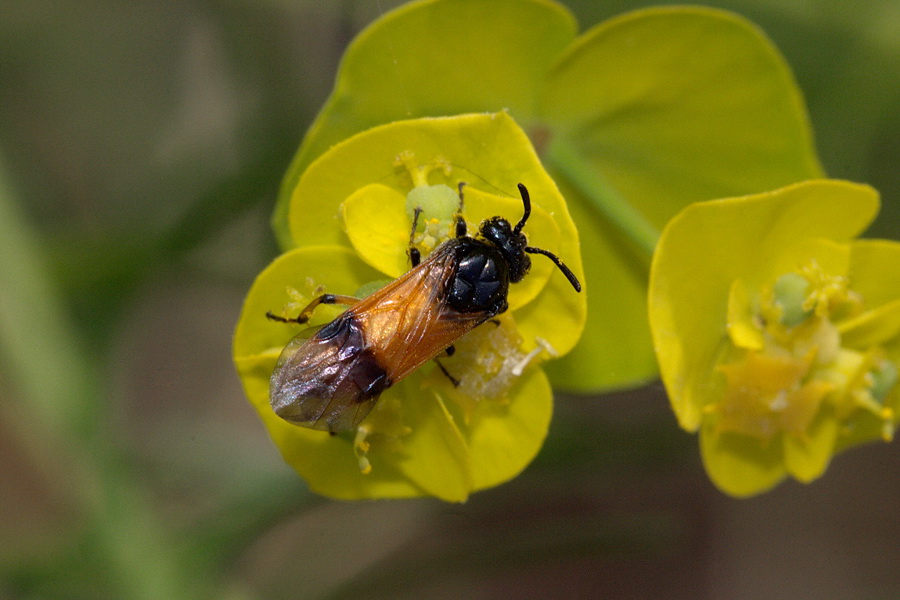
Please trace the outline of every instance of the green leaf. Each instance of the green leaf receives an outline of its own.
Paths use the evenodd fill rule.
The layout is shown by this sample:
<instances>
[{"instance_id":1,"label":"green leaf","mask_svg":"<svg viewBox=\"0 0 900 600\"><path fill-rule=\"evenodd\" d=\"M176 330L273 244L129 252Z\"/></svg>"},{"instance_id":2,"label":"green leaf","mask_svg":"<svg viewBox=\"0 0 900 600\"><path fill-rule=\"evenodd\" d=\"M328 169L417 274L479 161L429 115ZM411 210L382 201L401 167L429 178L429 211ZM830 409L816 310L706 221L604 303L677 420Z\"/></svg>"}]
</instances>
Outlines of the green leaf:
<instances>
[{"instance_id":1,"label":"green leaf","mask_svg":"<svg viewBox=\"0 0 900 600\"><path fill-rule=\"evenodd\" d=\"M851 262L850 269L852 273L854 289L864 297L868 309L872 309L900 298L900 242L884 240L862 239L854 241L851 247Z\"/></svg>"},{"instance_id":2,"label":"green leaf","mask_svg":"<svg viewBox=\"0 0 900 600\"><path fill-rule=\"evenodd\" d=\"M365 262L392 278L397 278L410 268L410 260L406 250L409 244L410 222L405 206L405 198L400 191L381 184L371 184L360 188L348 197L341 205L341 213L348 238L354 249Z\"/></svg>"}]
</instances>

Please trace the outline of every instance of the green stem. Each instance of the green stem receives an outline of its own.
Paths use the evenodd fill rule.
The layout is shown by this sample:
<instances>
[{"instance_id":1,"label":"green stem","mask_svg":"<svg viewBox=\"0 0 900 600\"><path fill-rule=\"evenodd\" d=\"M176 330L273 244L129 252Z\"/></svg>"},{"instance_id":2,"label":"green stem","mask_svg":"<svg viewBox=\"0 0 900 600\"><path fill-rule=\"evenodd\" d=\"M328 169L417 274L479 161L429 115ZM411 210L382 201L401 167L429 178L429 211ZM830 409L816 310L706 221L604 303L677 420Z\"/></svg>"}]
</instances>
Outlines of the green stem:
<instances>
[{"instance_id":1,"label":"green stem","mask_svg":"<svg viewBox=\"0 0 900 600\"><path fill-rule=\"evenodd\" d=\"M658 230L605 179L602 175L576 148L573 144L562 138L556 136L551 142L544 156L545 161L553 168L560 173L580 192L591 201L592 206L608 219L619 231L649 256L652 256L660 235Z\"/></svg>"}]
</instances>

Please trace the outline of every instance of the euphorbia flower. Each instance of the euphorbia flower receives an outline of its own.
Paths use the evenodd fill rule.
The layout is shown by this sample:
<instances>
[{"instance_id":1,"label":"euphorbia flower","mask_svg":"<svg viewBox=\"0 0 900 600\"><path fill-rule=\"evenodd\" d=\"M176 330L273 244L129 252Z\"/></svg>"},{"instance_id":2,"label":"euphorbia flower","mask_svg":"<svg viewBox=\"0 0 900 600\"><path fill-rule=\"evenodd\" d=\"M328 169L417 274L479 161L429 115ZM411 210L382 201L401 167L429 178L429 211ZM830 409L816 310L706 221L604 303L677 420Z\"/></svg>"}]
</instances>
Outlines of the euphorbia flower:
<instances>
[{"instance_id":1,"label":"euphorbia flower","mask_svg":"<svg viewBox=\"0 0 900 600\"><path fill-rule=\"evenodd\" d=\"M694 204L675 217L664 230L652 265L649 292L650 322L663 380L681 427L689 431L699 431L702 456L708 475L719 488L738 497L765 491L788 475L807 483L823 474L833 454L845 448L876 439L891 440L900 414L900 395L897 384L900 361L900 242L854 239L871 221L879 209L877 193L867 186L838 181L821 180L801 183L769 193Z\"/></svg>"},{"instance_id":2,"label":"euphorbia flower","mask_svg":"<svg viewBox=\"0 0 900 600\"><path fill-rule=\"evenodd\" d=\"M702 7L657 7L629 13L600 24L578 36L575 20L564 7L545 0L429 0L408 4L380 18L355 39L344 56L333 93L306 136L285 179L273 224L285 249L310 242L293 234L287 216L290 203L302 201L315 213L316 195L296 201L295 186L308 165L335 143L375 125L413 117L505 110L526 130L564 194L581 231L588 279L604 291L591 295L587 332L571 354L549 366L554 383L570 389L588 391L631 385L654 378L657 369L646 321L647 265L660 228L689 202L761 191L822 175L814 152L802 99L782 56L752 24L730 13Z\"/></svg>"},{"instance_id":3,"label":"euphorbia flower","mask_svg":"<svg viewBox=\"0 0 900 600\"><path fill-rule=\"evenodd\" d=\"M470 492L499 484L520 472L537 453L546 434L552 409L552 393L540 362L572 350L585 323L586 302L549 260L537 256L522 282L511 285L508 310L455 343L455 355L439 359L460 385L456 386L431 362L383 393L375 408L356 430L335 435L294 425L278 417L269 404L269 380L282 349L304 327L268 320L266 312L292 317L315 296L324 292L362 297L409 269L408 248L415 206L423 208L415 241L424 256L451 235L459 206L458 185L465 182L463 214L473 235L482 219L500 215L515 223L524 211L515 185L525 183L532 197L532 214L524 229L530 244L555 252L580 277L582 273L577 232L553 180L544 171L525 133L505 113L403 121L365 131L339 143L308 166L296 188L289 218L291 235L299 246L280 256L258 277L248 295L235 333L234 357L247 394L285 458L317 492L339 498L401 497L431 495L450 501L463 501ZM343 307L319 306L310 324L320 325L334 318Z\"/></svg>"}]
</instances>

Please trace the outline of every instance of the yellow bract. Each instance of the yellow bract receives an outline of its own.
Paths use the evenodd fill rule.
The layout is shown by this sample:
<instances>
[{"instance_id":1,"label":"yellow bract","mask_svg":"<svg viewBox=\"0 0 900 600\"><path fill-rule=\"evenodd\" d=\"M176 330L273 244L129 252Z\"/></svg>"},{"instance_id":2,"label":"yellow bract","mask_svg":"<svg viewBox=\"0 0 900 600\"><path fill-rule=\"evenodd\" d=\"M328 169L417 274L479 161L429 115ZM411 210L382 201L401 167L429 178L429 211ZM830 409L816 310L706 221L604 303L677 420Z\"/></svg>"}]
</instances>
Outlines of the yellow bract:
<instances>
[{"instance_id":1,"label":"yellow bract","mask_svg":"<svg viewBox=\"0 0 900 600\"><path fill-rule=\"evenodd\" d=\"M834 181L811 181L765 194L693 205L677 216L664 232L651 271L650 320L664 382L681 426L691 431L700 430L703 459L712 480L725 491L740 497L766 490L788 474L805 483L822 475L835 451L870 439L890 439L897 424L897 366L900 362L900 330L894 309L900 294L896 263L889 267L889 258L900 253L900 243L851 241L877 211L877 195L868 187ZM883 277L876 273L875 264L887 269Z\"/></svg>"},{"instance_id":2,"label":"yellow bract","mask_svg":"<svg viewBox=\"0 0 900 600\"><path fill-rule=\"evenodd\" d=\"M424 256L453 234L453 217L459 205L455 190L464 182L464 215L472 236L482 219L501 215L514 225L522 216L524 207L515 185L523 182L532 194L532 214L524 229L530 244L557 253L578 276L582 275L577 233L557 188L541 167L527 137L508 116L503 113L400 122L363 132L335 146L310 165L295 190L290 216L294 248L275 260L257 279L249 293L235 333L234 358L248 396L286 460L317 492L341 499L432 495L448 501L463 501L473 491L501 483L517 475L536 456L546 434L552 410L552 391L539 363L572 349L584 325L586 303L550 261L538 255L522 283L511 285L508 311L458 342L458 352L440 363L460 381L457 388L431 362L384 392L369 416L354 430L336 435L295 426L279 418L269 406L269 378L281 350L304 327L267 320L267 311L290 318L320 293L351 295L374 291L381 281L397 277L410 268L408 253L412 222L408 201L424 205L413 240ZM344 307L322 306L314 312L313 326L333 319Z\"/></svg>"},{"instance_id":3,"label":"yellow bract","mask_svg":"<svg viewBox=\"0 0 900 600\"><path fill-rule=\"evenodd\" d=\"M563 359L547 365L554 385L585 393L632 386L656 378L657 368L646 320L646 250L654 233L685 205L699 199L756 192L821 175L802 98L785 60L757 27L733 13L697 6L654 7L627 13L599 24L578 35L578 25L564 5L546 0L426 0L407 3L380 17L355 38L342 59L333 92L306 135L285 178L273 222L281 245L327 242L312 228L335 213L329 203L361 187L342 178L343 163L322 169L330 183L298 203L322 203L322 212L293 212L309 166L335 144L378 125L411 118L506 110L528 133L567 200L581 232L588 282L608 292L589 296L588 332ZM612 216L610 197L644 223L641 249L629 242L635 237ZM474 170L463 178L495 185L507 167L498 154L489 177L482 172L488 162L469 159L462 164ZM423 135L414 157L423 164L438 164ZM562 316L576 309L562 293L548 296ZM482 191L515 196L511 189L487 186ZM458 154L444 150L444 154L458 174ZM366 182L384 183L381 172ZM367 163L369 156L358 156L352 162ZM553 207L543 206L556 219Z\"/></svg>"}]
</instances>

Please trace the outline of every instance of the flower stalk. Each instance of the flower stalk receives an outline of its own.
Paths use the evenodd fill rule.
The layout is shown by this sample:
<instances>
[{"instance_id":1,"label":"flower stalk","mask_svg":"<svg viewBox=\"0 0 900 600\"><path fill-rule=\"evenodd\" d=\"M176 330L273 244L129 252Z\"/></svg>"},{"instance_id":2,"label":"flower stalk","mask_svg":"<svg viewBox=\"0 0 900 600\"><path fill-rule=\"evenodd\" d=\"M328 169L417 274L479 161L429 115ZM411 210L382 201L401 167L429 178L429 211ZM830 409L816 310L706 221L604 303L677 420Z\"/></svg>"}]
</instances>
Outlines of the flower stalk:
<instances>
[{"instance_id":1,"label":"flower stalk","mask_svg":"<svg viewBox=\"0 0 900 600\"><path fill-rule=\"evenodd\" d=\"M603 216L627 239L640 249L649 263L659 238L659 232L643 215L640 211L615 189L615 187L600 174L592 163L586 159L584 153L579 152L574 145L561 137L556 137L549 143L544 158L550 167L557 171L585 197L596 211Z\"/></svg>"}]
</instances>

